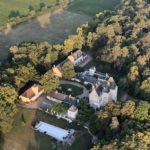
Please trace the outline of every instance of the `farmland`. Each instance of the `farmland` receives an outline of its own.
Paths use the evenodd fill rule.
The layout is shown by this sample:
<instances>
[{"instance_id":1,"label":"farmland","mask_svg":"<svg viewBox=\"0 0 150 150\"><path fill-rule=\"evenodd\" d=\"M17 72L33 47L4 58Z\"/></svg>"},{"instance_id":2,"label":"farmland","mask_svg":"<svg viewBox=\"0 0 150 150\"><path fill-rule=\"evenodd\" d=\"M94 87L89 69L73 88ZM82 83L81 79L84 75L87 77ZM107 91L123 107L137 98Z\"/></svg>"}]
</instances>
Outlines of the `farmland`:
<instances>
[{"instance_id":1,"label":"farmland","mask_svg":"<svg viewBox=\"0 0 150 150\"><path fill-rule=\"evenodd\" d=\"M76 0L69 6L68 11L69 11L80 14L85 15L87 15L92 17L97 13L104 10L113 10L116 6L116 5L120 3L120 0Z\"/></svg>"},{"instance_id":2,"label":"farmland","mask_svg":"<svg viewBox=\"0 0 150 150\"><path fill-rule=\"evenodd\" d=\"M40 0L10 0L12 1L8 0L0 0L0 25L1 25L7 22L8 18L9 15L11 11L19 11L20 15L27 15L29 13L29 9L28 9L31 4L32 6L34 9L34 10L38 10L40 7ZM52 6L56 4L56 0L44 0L43 2L48 6Z\"/></svg>"}]
</instances>

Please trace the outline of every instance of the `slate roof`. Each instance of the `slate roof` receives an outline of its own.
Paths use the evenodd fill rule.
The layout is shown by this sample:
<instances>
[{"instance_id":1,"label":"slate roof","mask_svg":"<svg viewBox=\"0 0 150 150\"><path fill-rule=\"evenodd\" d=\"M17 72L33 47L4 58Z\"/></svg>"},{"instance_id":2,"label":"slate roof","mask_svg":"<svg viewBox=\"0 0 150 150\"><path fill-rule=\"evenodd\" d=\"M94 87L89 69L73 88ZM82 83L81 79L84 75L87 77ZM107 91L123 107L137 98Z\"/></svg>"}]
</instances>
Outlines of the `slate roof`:
<instances>
[{"instance_id":1,"label":"slate roof","mask_svg":"<svg viewBox=\"0 0 150 150\"><path fill-rule=\"evenodd\" d=\"M64 101L67 97L68 96L62 93L56 92L58 91L54 91L49 93L46 95L52 97L61 101Z\"/></svg>"},{"instance_id":2,"label":"slate roof","mask_svg":"<svg viewBox=\"0 0 150 150\"><path fill-rule=\"evenodd\" d=\"M89 75L80 73L79 76L79 78L84 80L85 81L90 83L94 85L97 83L97 79L96 78Z\"/></svg>"},{"instance_id":3,"label":"slate roof","mask_svg":"<svg viewBox=\"0 0 150 150\"><path fill-rule=\"evenodd\" d=\"M112 77L108 77L110 76L106 73L96 72L98 71L96 71L93 76L89 75L89 72L87 71L84 72L79 74L79 78L84 80L85 81L90 83L95 87L96 91L99 96L103 93L109 93L110 91L110 89L114 89L116 88L116 84Z\"/></svg>"},{"instance_id":4,"label":"slate roof","mask_svg":"<svg viewBox=\"0 0 150 150\"><path fill-rule=\"evenodd\" d=\"M65 99L64 99L63 103L67 104L71 106L72 105L76 106L77 104L77 99L73 98L70 98L69 96Z\"/></svg>"},{"instance_id":5,"label":"slate roof","mask_svg":"<svg viewBox=\"0 0 150 150\"><path fill-rule=\"evenodd\" d=\"M109 78L109 75L106 73L97 72L96 70L95 74L98 78L103 79L105 80Z\"/></svg>"},{"instance_id":6,"label":"slate roof","mask_svg":"<svg viewBox=\"0 0 150 150\"><path fill-rule=\"evenodd\" d=\"M77 105L77 101L76 98L72 97L62 93L56 92L58 91L52 91L54 92L50 92L50 93L46 95L49 96L58 100L62 102L63 103L67 104L71 106L71 105L75 105L76 106Z\"/></svg>"}]
</instances>

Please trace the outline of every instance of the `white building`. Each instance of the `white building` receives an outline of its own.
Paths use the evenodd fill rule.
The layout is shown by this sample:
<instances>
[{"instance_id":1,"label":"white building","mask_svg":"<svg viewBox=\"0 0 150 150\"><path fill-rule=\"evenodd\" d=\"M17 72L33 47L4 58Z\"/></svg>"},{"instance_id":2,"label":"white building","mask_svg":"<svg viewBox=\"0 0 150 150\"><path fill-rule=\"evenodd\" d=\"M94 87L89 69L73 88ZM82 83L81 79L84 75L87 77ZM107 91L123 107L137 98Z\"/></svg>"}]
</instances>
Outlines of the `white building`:
<instances>
[{"instance_id":1,"label":"white building","mask_svg":"<svg viewBox=\"0 0 150 150\"><path fill-rule=\"evenodd\" d=\"M101 85L97 88L93 86L92 90L89 94L89 100L90 106L96 109L97 108L99 108L106 105L108 102L114 100L112 101L117 101L117 95L118 87L116 86L112 87L114 88L109 87L105 88L107 87L102 87Z\"/></svg>"},{"instance_id":2,"label":"white building","mask_svg":"<svg viewBox=\"0 0 150 150\"><path fill-rule=\"evenodd\" d=\"M68 144L71 145L74 140L74 132L76 132L72 129L67 130L51 125L41 121L35 124L37 125L34 126L34 130L35 130L50 136L57 140Z\"/></svg>"},{"instance_id":3,"label":"white building","mask_svg":"<svg viewBox=\"0 0 150 150\"><path fill-rule=\"evenodd\" d=\"M68 60L75 66L77 66L81 64L85 59L86 61L87 55L88 54L86 54L80 50L77 50L77 51L68 56Z\"/></svg>"},{"instance_id":4,"label":"white building","mask_svg":"<svg viewBox=\"0 0 150 150\"><path fill-rule=\"evenodd\" d=\"M68 110L67 115L69 119L70 117L73 121L75 119L78 113L78 111L77 106L76 108L73 104Z\"/></svg>"},{"instance_id":5,"label":"white building","mask_svg":"<svg viewBox=\"0 0 150 150\"><path fill-rule=\"evenodd\" d=\"M113 78L114 77L109 77L109 76L106 72L106 74L98 72L97 72L95 67L93 67L88 70L90 71L86 71L81 74L80 73L80 78L81 78L86 82L91 84L92 85L92 89L90 93L89 94L89 102L90 106L96 109L106 105L109 101L116 101L117 99L118 86L116 84Z\"/></svg>"}]
</instances>

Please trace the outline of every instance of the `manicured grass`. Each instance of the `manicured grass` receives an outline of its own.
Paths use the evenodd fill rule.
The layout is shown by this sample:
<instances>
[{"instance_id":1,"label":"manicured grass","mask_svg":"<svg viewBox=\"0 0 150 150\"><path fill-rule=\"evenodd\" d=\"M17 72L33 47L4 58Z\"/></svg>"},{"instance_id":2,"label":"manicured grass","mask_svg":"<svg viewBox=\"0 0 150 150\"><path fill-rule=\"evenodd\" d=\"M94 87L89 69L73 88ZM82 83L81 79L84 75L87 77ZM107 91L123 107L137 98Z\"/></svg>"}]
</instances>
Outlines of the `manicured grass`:
<instances>
[{"instance_id":1,"label":"manicured grass","mask_svg":"<svg viewBox=\"0 0 150 150\"><path fill-rule=\"evenodd\" d=\"M66 84L61 84L61 90L62 92L67 94L67 95L71 94L73 96L77 96L83 93L83 88L75 86L76 85ZM68 89L72 89L72 91L68 91Z\"/></svg>"},{"instance_id":2,"label":"manicured grass","mask_svg":"<svg viewBox=\"0 0 150 150\"><path fill-rule=\"evenodd\" d=\"M32 5L35 10L39 9L40 7L40 0L0 0L0 25L1 25L7 22L8 16L11 13L9 12L13 10L15 11L19 11L21 15L27 15L29 12L29 5ZM56 4L56 0L45 0L41 1L43 2L48 6L52 6Z\"/></svg>"},{"instance_id":3,"label":"manicured grass","mask_svg":"<svg viewBox=\"0 0 150 150\"><path fill-rule=\"evenodd\" d=\"M36 132L31 128L32 121L39 120L61 127L65 129L68 128L77 128L75 124L70 124L67 122L61 119L57 119L56 117L46 114L40 111L32 110L30 110L19 108L18 112L15 117L15 119L12 130L8 133L9 134L4 135L4 139L3 142L0 138L0 150L10 150L14 149L19 150L55 150L59 148L54 147L58 145L56 141L49 136ZM77 149L74 149L75 147L79 149L78 150L79 150L84 150L84 142L86 145L90 145L89 136L86 132L85 135L82 136L78 138L77 139L73 145L69 150L77 150ZM82 139L82 143L78 142Z\"/></svg>"},{"instance_id":4,"label":"manicured grass","mask_svg":"<svg viewBox=\"0 0 150 150\"><path fill-rule=\"evenodd\" d=\"M104 10L111 10L115 8L117 4L118 5L119 4L121 0L76 0L69 6L68 10L73 12L86 15L93 16L97 13Z\"/></svg>"}]
</instances>

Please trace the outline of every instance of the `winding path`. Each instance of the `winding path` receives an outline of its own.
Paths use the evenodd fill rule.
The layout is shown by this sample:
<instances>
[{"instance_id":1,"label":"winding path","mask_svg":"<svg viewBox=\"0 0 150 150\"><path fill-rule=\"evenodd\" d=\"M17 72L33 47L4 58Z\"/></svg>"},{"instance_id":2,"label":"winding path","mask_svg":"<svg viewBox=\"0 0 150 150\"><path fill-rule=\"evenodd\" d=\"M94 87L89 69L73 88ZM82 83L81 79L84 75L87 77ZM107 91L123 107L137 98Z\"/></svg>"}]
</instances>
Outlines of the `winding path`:
<instances>
[{"instance_id":1,"label":"winding path","mask_svg":"<svg viewBox=\"0 0 150 150\"><path fill-rule=\"evenodd\" d=\"M78 87L83 88L83 93L80 95L78 95L79 98L88 97L89 95L89 91L82 85L76 82L66 80L62 80L61 79L60 84L68 84L73 85Z\"/></svg>"}]
</instances>

